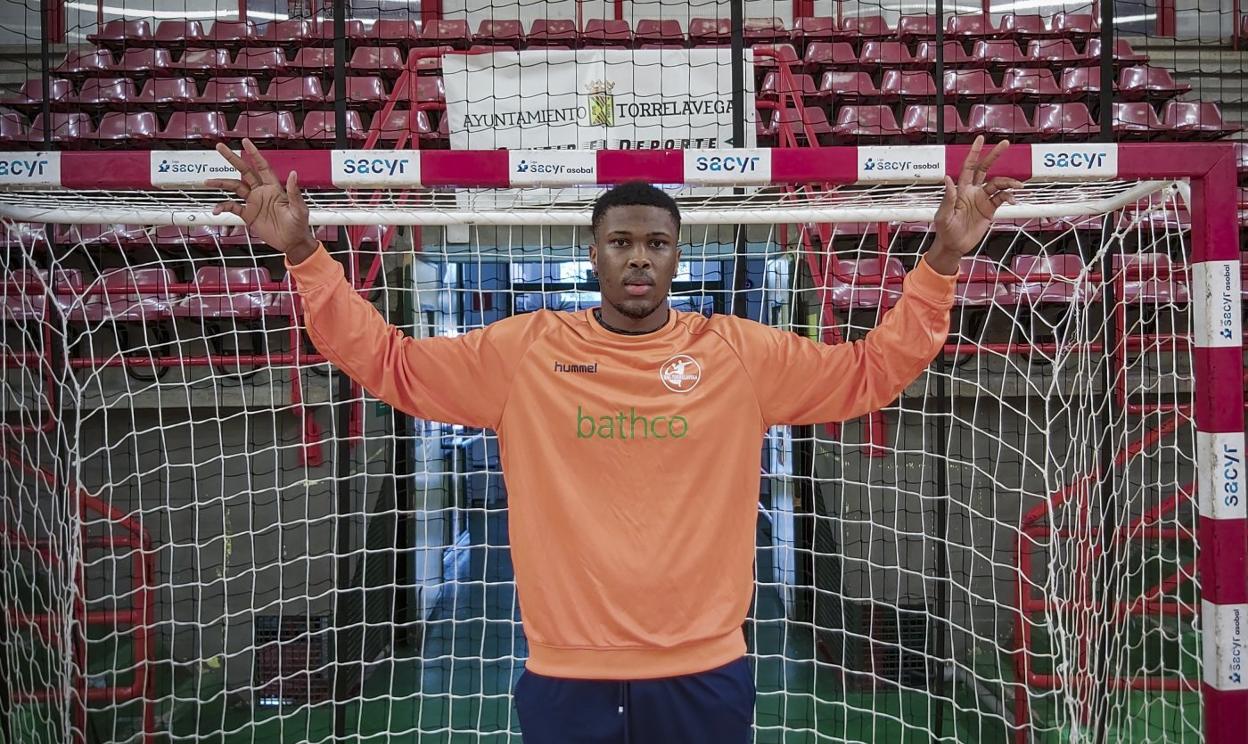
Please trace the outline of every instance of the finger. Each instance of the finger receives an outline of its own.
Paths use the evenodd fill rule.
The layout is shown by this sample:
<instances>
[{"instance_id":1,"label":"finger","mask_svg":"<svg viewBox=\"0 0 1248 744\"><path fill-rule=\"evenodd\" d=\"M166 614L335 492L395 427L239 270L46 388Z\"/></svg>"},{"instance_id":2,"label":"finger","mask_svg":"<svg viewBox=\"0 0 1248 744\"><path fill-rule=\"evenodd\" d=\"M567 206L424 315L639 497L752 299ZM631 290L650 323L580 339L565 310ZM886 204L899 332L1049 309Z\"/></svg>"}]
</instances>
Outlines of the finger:
<instances>
[{"instance_id":1,"label":"finger","mask_svg":"<svg viewBox=\"0 0 1248 744\"><path fill-rule=\"evenodd\" d=\"M288 175L286 182L286 191L287 197L292 206L303 213L307 213L307 205L298 186L297 172L292 170Z\"/></svg>"},{"instance_id":2,"label":"finger","mask_svg":"<svg viewBox=\"0 0 1248 744\"><path fill-rule=\"evenodd\" d=\"M959 186L967 186L972 184L980 152L982 148L984 139L981 134L974 139L969 152L964 162L960 173L958 182Z\"/></svg>"},{"instance_id":3,"label":"finger","mask_svg":"<svg viewBox=\"0 0 1248 744\"><path fill-rule=\"evenodd\" d=\"M249 138L244 138L242 142L244 149L247 153L255 167L262 184L279 185L279 182L267 161L254 144Z\"/></svg>"},{"instance_id":4,"label":"finger","mask_svg":"<svg viewBox=\"0 0 1248 744\"><path fill-rule=\"evenodd\" d=\"M245 178L246 174L251 171L251 166L241 157L228 148L224 143L218 143L215 148L217 152L223 156L234 168L240 172L241 176Z\"/></svg>"},{"instance_id":5,"label":"finger","mask_svg":"<svg viewBox=\"0 0 1248 744\"><path fill-rule=\"evenodd\" d=\"M237 196L245 199L250 192L251 188L238 179L210 179L204 183L207 188L214 188L232 192Z\"/></svg>"},{"instance_id":6,"label":"finger","mask_svg":"<svg viewBox=\"0 0 1248 744\"><path fill-rule=\"evenodd\" d=\"M986 157L977 165L977 177L983 180L992 165L1003 152L1009 147L1009 140L1002 140L996 144Z\"/></svg>"},{"instance_id":7,"label":"finger","mask_svg":"<svg viewBox=\"0 0 1248 744\"><path fill-rule=\"evenodd\" d=\"M213 215L217 215L225 213L233 214L241 218L243 216L242 205L232 201L227 200L218 203L213 210Z\"/></svg>"},{"instance_id":8,"label":"finger","mask_svg":"<svg viewBox=\"0 0 1248 744\"><path fill-rule=\"evenodd\" d=\"M958 187L950 176L946 175L944 180L945 190L940 204L937 211L937 218L947 216L949 212L953 210L955 202Z\"/></svg>"}]
</instances>

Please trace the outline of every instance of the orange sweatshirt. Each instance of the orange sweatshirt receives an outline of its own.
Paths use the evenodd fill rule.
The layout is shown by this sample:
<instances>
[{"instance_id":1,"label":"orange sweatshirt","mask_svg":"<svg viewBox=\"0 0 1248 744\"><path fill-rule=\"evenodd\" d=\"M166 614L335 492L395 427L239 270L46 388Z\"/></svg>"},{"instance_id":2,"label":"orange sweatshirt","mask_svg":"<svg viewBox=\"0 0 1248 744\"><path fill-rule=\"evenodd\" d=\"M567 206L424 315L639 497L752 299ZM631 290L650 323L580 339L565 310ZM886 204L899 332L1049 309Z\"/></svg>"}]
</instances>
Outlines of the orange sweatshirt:
<instances>
[{"instance_id":1,"label":"orange sweatshirt","mask_svg":"<svg viewBox=\"0 0 1248 744\"><path fill-rule=\"evenodd\" d=\"M300 264L290 267L305 305L308 332L322 354L376 397L415 417L496 430L509 498L511 547L523 624L531 649L527 667L539 675L589 679L645 679L695 673L725 664L745 654L742 627L752 595L761 443L768 426L854 419L892 402L929 364L946 339L956 279L938 274L923 261L906 277L899 303L863 341L831 346L737 317L672 311L664 328L635 337L607 331L587 312L540 311L508 318L459 336L413 340L392 326L345 282L341 267L323 248Z\"/></svg>"}]
</instances>

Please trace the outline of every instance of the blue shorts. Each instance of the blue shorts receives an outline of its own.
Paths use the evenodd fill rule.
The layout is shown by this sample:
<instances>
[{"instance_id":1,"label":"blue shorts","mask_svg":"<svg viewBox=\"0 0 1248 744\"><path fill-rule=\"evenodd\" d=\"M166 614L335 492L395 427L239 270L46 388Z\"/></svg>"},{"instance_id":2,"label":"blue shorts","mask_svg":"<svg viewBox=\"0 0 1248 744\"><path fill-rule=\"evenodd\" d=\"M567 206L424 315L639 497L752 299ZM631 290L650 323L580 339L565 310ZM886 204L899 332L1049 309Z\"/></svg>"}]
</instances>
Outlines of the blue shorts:
<instances>
[{"instance_id":1,"label":"blue shorts","mask_svg":"<svg viewBox=\"0 0 1248 744\"><path fill-rule=\"evenodd\" d=\"M753 675L746 657L703 673L651 680L631 681L574 680L546 677L525 670L515 685L514 699L525 744L749 744L755 701Z\"/></svg>"}]
</instances>

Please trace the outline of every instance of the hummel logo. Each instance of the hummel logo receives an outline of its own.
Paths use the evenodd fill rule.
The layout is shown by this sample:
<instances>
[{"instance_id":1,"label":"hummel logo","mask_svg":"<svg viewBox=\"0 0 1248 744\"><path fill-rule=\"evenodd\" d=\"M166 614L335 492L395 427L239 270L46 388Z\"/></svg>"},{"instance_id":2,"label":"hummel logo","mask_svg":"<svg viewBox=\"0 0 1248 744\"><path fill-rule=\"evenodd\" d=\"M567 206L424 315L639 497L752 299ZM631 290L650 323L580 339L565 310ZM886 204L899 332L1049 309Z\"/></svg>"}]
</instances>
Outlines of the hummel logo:
<instances>
[{"instance_id":1,"label":"hummel logo","mask_svg":"<svg viewBox=\"0 0 1248 744\"><path fill-rule=\"evenodd\" d=\"M587 364L567 364L560 362L554 362L554 372L582 374L595 374L598 370L598 362Z\"/></svg>"}]
</instances>

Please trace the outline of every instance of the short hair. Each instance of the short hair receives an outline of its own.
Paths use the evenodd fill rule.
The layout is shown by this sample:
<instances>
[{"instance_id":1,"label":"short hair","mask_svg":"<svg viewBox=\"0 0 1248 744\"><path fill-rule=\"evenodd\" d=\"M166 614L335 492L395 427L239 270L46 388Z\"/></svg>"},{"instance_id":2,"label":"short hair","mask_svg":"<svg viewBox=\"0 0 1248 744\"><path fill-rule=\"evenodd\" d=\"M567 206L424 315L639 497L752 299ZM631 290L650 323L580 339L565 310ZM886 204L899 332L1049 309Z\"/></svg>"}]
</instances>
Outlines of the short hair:
<instances>
[{"instance_id":1,"label":"short hair","mask_svg":"<svg viewBox=\"0 0 1248 744\"><path fill-rule=\"evenodd\" d=\"M681 225L681 218L679 208L675 200L667 193L646 182L633 181L618 185L599 196L593 207L591 221L592 232L596 235L602 219L610 208L620 206L652 206L664 209L672 216L678 231Z\"/></svg>"}]
</instances>

